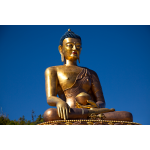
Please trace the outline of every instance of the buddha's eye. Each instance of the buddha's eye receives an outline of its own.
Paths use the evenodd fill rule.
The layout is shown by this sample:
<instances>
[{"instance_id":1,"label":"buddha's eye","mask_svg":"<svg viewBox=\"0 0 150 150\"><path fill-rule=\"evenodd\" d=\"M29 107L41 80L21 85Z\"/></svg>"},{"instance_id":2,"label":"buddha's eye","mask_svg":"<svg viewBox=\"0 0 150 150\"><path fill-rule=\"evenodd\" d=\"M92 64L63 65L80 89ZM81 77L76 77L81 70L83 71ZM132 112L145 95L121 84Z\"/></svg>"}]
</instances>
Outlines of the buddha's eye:
<instances>
[{"instance_id":1,"label":"buddha's eye","mask_svg":"<svg viewBox=\"0 0 150 150\"><path fill-rule=\"evenodd\" d=\"M78 45L75 47L79 50L82 48L80 47L82 46Z\"/></svg>"},{"instance_id":2,"label":"buddha's eye","mask_svg":"<svg viewBox=\"0 0 150 150\"><path fill-rule=\"evenodd\" d=\"M67 47L72 48L73 48L73 45L71 44L67 44Z\"/></svg>"},{"instance_id":3,"label":"buddha's eye","mask_svg":"<svg viewBox=\"0 0 150 150\"><path fill-rule=\"evenodd\" d=\"M75 46L79 49L82 47L79 45Z\"/></svg>"}]
</instances>

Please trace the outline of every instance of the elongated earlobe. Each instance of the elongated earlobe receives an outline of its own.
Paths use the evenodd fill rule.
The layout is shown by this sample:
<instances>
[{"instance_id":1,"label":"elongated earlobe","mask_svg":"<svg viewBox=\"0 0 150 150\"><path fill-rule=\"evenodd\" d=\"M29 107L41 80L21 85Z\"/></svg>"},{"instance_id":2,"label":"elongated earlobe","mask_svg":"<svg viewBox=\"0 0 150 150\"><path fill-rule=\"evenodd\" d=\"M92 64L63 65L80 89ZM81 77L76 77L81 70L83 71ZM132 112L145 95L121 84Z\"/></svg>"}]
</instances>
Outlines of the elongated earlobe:
<instances>
[{"instance_id":1,"label":"elongated earlobe","mask_svg":"<svg viewBox=\"0 0 150 150\"><path fill-rule=\"evenodd\" d=\"M61 52L61 61L64 62L64 56Z\"/></svg>"},{"instance_id":2,"label":"elongated earlobe","mask_svg":"<svg viewBox=\"0 0 150 150\"><path fill-rule=\"evenodd\" d=\"M62 51L62 46L60 44L58 48L61 55L61 61L64 62L64 55Z\"/></svg>"}]
</instances>

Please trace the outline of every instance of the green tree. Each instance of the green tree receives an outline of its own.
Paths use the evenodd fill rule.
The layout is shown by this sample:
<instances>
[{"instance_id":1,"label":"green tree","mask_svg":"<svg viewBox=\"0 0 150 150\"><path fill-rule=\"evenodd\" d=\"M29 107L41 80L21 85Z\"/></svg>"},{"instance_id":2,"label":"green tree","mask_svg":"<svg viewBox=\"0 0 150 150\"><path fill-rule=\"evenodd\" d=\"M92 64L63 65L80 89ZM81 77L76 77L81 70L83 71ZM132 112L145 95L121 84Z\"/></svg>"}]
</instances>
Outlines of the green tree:
<instances>
[{"instance_id":1,"label":"green tree","mask_svg":"<svg viewBox=\"0 0 150 150\"><path fill-rule=\"evenodd\" d=\"M36 117L34 110L33 109L31 114L32 120L33 123L34 121L35 116Z\"/></svg>"},{"instance_id":2,"label":"green tree","mask_svg":"<svg viewBox=\"0 0 150 150\"><path fill-rule=\"evenodd\" d=\"M2 115L0 118L0 125L4 125L4 117Z\"/></svg>"},{"instance_id":3,"label":"green tree","mask_svg":"<svg viewBox=\"0 0 150 150\"><path fill-rule=\"evenodd\" d=\"M16 124L12 119L9 123L9 125L16 125Z\"/></svg>"},{"instance_id":4,"label":"green tree","mask_svg":"<svg viewBox=\"0 0 150 150\"><path fill-rule=\"evenodd\" d=\"M30 125L31 123L31 121L29 119L27 122L27 125Z\"/></svg>"},{"instance_id":5,"label":"green tree","mask_svg":"<svg viewBox=\"0 0 150 150\"><path fill-rule=\"evenodd\" d=\"M8 125L10 122L9 118L2 116L0 116L0 125Z\"/></svg>"},{"instance_id":6,"label":"green tree","mask_svg":"<svg viewBox=\"0 0 150 150\"><path fill-rule=\"evenodd\" d=\"M36 120L35 123L36 124L38 124L43 122L43 116L42 118L41 113Z\"/></svg>"},{"instance_id":7,"label":"green tree","mask_svg":"<svg viewBox=\"0 0 150 150\"><path fill-rule=\"evenodd\" d=\"M19 120L18 120L20 125L25 125L25 118L23 114L23 117L20 117Z\"/></svg>"},{"instance_id":8,"label":"green tree","mask_svg":"<svg viewBox=\"0 0 150 150\"><path fill-rule=\"evenodd\" d=\"M4 116L0 116L0 125L35 125L43 122L43 115L40 114L37 118L36 121L32 121L32 123L30 120L26 120L24 115L17 120L19 121L14 120L10 120L8 117Z\"/></svg>"}]
</instances>

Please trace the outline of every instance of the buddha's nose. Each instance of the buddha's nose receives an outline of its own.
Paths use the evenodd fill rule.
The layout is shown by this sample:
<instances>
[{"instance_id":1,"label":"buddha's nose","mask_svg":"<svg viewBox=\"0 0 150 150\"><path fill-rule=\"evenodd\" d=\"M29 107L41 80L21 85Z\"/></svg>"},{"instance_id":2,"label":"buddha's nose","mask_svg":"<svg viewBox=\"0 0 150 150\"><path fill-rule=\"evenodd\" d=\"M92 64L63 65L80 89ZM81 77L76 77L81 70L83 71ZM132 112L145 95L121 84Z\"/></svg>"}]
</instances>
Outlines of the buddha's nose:
<instances>
[{"instance_id":1,"label":"buddha's nose","mask_svg":"<svg viewBox=\"0 0 150 150\"><path fill-rule=\"evenodd\" d=\"M76 46L74 45L72 49L72 50L76 50Z\"/></svg>"}]
</instances>

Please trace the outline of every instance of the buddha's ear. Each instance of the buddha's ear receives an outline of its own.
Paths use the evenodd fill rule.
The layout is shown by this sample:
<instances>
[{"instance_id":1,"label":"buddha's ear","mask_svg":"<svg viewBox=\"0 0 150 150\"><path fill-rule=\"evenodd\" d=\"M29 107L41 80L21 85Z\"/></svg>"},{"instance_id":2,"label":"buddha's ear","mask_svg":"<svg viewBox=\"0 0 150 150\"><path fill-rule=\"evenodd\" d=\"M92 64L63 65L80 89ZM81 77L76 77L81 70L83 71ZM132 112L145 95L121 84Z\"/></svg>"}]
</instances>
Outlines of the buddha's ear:
<instances>
[{"instance_id":1,"label":"buddha's ear","mask_svg":"<svg viewBox=\"0 0 150 150\"><path fill-rule=\"evenodd\" d=\"M62 53L62 46L60 45L59 44L58 49L60 53L61 55Z\"/></svg>"},{"instance_id":2,"label":"buddha's ear","mask_svg":"<svg viewBox=\"0 0 150 150\"><path fill-rule=\"evenodd\" d=\"M64 56L62 50L62 46L60 44L58 48L61 55L61 59L63 63L64 61Z\"/></svg>"}]
</instances>

